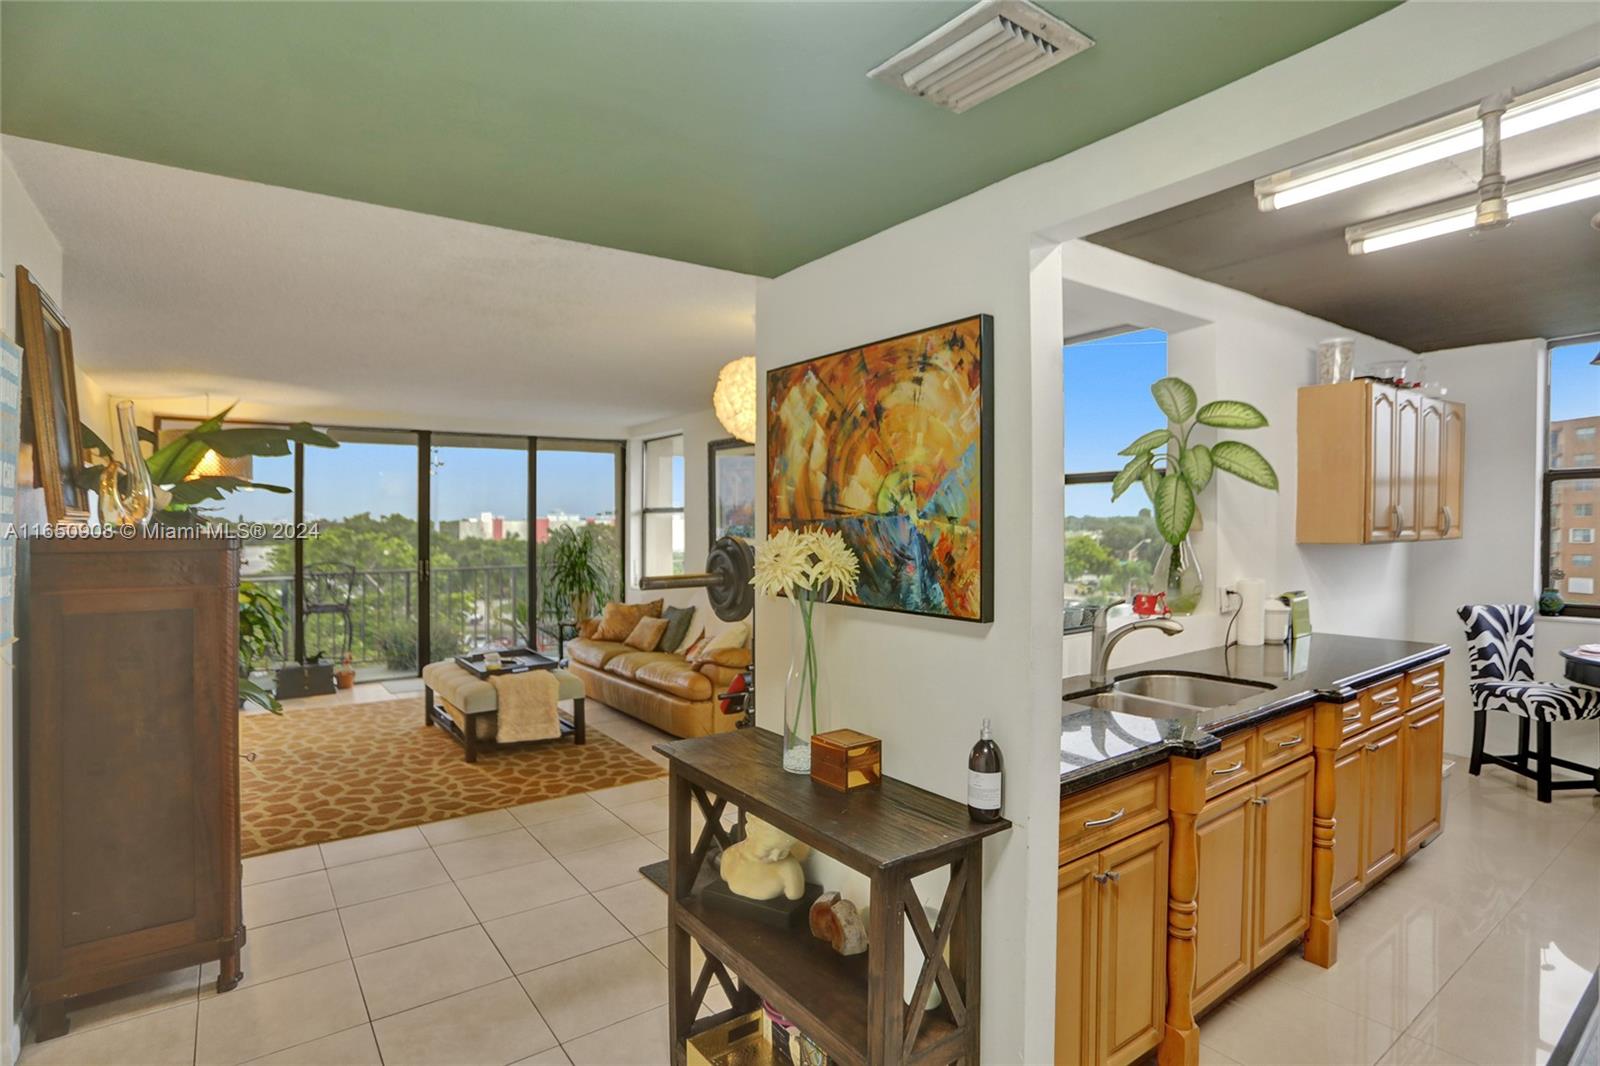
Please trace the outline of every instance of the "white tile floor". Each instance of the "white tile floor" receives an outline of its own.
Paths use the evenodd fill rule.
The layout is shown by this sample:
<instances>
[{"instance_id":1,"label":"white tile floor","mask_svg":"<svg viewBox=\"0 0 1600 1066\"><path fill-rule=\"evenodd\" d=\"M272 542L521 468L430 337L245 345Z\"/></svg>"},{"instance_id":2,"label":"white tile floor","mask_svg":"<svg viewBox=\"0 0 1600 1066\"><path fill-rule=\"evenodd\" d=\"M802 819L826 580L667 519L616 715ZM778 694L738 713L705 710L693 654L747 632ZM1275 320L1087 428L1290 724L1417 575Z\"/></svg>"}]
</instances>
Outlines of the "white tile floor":
<instances>
[{"instance_id":1,"label":"white tile floor","mask_svg":"<svg viewBox=\"0 0 1600 1066\"><path fill-rule=\"evenodd\" d=\"M246 980L227 996L213 993L214 966L147 980L77 1007L68 1036L24 1049L24 1064L402 1064L653 1064L666 1062L665 897L637 877L637 866L662 857L665 779L246 860ZM1513 777L1493 768L1472 780L1461 762L1452 780L1447 832L1342 915L1338 965L1325 971L1291 955L1200 1022L1203 1064L1544 1063L1600 957L1600 795L1568 792L1544 807Z\"/></svg>"}]
</instances>

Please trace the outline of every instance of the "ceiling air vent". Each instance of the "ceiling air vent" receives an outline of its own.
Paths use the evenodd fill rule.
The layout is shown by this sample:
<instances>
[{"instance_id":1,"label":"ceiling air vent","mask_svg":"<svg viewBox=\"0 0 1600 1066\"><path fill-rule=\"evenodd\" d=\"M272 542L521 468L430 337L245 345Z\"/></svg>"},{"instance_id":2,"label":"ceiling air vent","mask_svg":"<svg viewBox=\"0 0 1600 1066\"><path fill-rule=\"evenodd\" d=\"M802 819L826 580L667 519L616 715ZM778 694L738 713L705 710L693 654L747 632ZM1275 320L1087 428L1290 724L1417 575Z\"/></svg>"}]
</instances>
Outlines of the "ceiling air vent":
<instances>
[{"instance_id":1,"label":"ceiling air vent","mask_svg":"<svg viewBox=\"0 0 1600 1066\"><path fill-rule=\"evenodd\" d=\"M884 81L959 114L1094 45L1093 41L1066 23L1026 0L984 0L869 72L869 77Z\"/></svg>"}]
</instances>

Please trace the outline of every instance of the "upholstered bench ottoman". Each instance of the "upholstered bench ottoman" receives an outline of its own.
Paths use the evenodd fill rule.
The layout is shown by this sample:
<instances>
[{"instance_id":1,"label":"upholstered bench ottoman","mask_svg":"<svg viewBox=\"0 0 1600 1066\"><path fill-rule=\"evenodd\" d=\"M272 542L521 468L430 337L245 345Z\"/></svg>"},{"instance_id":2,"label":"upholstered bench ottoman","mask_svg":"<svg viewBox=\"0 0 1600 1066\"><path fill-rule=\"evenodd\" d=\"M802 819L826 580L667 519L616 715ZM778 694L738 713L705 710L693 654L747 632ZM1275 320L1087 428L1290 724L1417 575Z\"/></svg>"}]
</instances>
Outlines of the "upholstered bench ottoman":
<instances>
[{"instance_id":1,"label":"upholstered bench ottoman","mask_svg":"<svg viewBox=\"0 0 1600 1066\"><path fill-rule=\"evenodd\" d=\"M549 741L526 741L503 745L496 740L498 701L496 689L489 681L478 678L452 660L428 664L423 668L425 725L437 725L463 745L466 762L475 762L479 751L510 749ZM558 701L572 700L573 710L570 726L563 718L560 722L563 737L570 732L576 745L586 743L585 714L585 690L582 682L566 670L555 668L551 672L559 684Z\"/></svg>"}]
</instances>

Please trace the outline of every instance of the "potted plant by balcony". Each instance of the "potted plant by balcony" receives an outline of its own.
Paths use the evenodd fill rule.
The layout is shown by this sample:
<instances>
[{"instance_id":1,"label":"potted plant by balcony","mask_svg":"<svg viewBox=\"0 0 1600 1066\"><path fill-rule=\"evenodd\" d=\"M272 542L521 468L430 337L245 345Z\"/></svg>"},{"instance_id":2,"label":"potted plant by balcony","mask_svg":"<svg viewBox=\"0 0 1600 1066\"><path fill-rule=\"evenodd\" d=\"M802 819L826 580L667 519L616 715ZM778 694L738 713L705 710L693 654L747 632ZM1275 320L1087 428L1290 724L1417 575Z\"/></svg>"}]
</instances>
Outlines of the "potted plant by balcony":
<instances>
[{"instance_id":1,"label":"potted plant by balcony","mask_svg":"<svg viewBox=\"0 0 1600 1066\"><path fill-rule=\"evenodd\" d=\"M275 713L281 713L281 705L273 692L256 683L250 676L254 669L269 666L274 651L282 647L286 629L286 614L278 599L259 585L251 582L241 582L239 586L239 674L238 691L241 702L250 702Z\"/></svg>"},{"instance_id":2,"label":"potted plant by balcony","mask_svg":"<svg viewBox=\"0 0 1600 1066\"><path fill-rule=\"evenodd\" d=\"M540 548L541 618L548 622L582 621L593 616L616 593L616 570L611 528L584 524L580 526L563 526L552 529L548 541Z\"/></svg>"},{"instance_id":3,"label":"potted plant by balcony","mask_svg":"<svg viewBox=\"0 0 1600 1066\"><path fill-rule=\"evenodd\" d=\"M1151 392L1168 425L1141 435L1118 454L1131 457L1112 483L1113 501L1136 483L1141 484L1150 500L1157 529L1166 544L1155 566L1155 592L1164 592L1168 609L1175 615L1192 615L1203 599L1203 577L1189 535L1199 518L1197 497L1218 470L1274 492L1278 487L1278 478L1271 464L1252 446L1235 440L1220 440L1210 446L1189 440L1196 426L1234 430L1248 430L1267 426L1267 419L1259 409L1244 401L1216 400L1200 406L1195 389L1182 379L1168 376L1152 384Z\"/></svg>"}]
</instances>

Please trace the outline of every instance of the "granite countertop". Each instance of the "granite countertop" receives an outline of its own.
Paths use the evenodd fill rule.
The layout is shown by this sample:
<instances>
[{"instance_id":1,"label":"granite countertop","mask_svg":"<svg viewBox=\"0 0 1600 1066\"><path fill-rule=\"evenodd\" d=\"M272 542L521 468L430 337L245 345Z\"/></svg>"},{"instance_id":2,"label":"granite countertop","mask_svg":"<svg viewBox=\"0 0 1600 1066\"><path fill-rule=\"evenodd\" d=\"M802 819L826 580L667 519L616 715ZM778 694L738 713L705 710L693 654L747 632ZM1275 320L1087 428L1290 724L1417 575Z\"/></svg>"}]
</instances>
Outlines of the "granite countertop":
<instances>
[{"instance_id":1,"label":"granite countertop","mask_svg":"<svg viewBox=\"0 0 1600 1066\"><path fill-rule=\"evenodd\" d=\"M1098 691L1085 675L1063 679L1060 762L1062 797L1174 756L1201 757L1221 747L1221 736L1315 702L1350 700L1360 688L1449 655L1449 645L1321 633L1315 633L1288 647L1280 645L1217 647L1108 670L1110 680L1161 671L1201 674L1267 684L1258 694L1224 706L1156 718L1098 709L1073 701Z\"/></svg>"}]
</instances>

